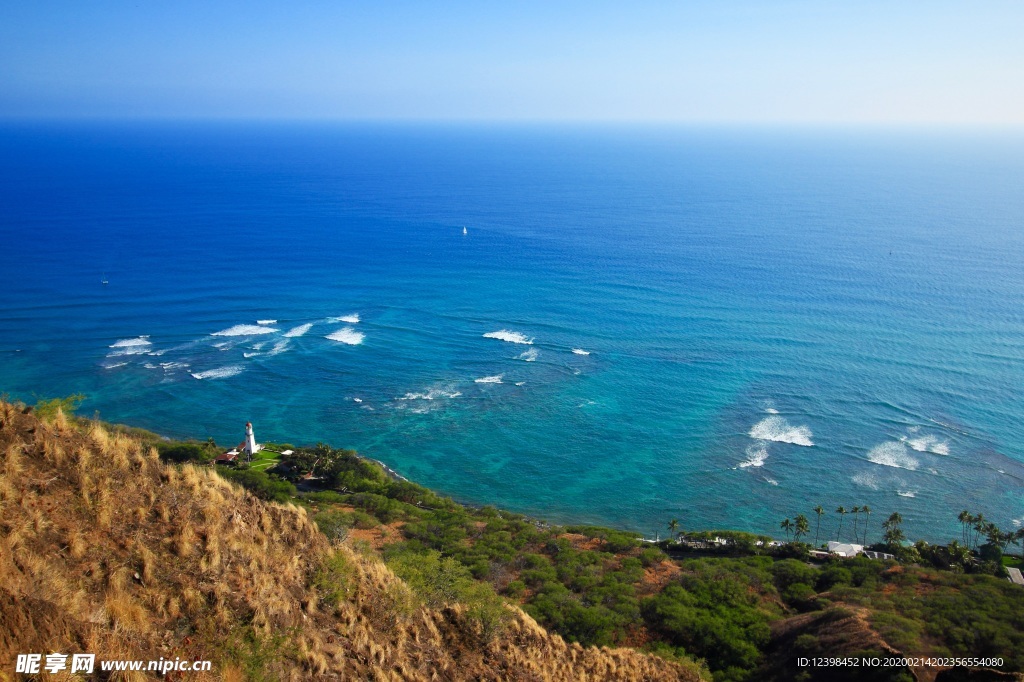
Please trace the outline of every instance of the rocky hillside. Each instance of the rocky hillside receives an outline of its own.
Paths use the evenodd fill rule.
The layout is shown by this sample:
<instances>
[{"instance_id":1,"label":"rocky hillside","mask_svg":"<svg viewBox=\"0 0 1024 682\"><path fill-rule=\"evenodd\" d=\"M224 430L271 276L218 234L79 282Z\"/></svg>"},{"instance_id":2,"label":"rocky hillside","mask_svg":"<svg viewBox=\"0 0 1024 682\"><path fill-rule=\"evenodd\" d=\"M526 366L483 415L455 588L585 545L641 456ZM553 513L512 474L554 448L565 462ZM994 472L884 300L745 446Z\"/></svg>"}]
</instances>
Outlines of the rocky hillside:
<instances>
[{"instance_id":1,"label":"rocky hillside","mask_svg":"<svg viewBox=\"0 0 1024 682\"><path fill-rule=\"evenodd\" d=\"M328 541L300 507L262 502L202 466L161 464L155 451L127 435L110 433L97 424L72 424L60 414L46 424L10 403L0 403L0 680L16 679L14 657L25 652L92 652L105 659L207 659L214 662L211 673L179 673L177 679L209 680L697 680L704 676L695 665L674 663L629 649L581 647L549 634L520 609L506 605L501 618L483 617L461 602L424 601L377 558ZM151 679L140 673L116 673L122 679Z\"/></svg>"}]
</instances>

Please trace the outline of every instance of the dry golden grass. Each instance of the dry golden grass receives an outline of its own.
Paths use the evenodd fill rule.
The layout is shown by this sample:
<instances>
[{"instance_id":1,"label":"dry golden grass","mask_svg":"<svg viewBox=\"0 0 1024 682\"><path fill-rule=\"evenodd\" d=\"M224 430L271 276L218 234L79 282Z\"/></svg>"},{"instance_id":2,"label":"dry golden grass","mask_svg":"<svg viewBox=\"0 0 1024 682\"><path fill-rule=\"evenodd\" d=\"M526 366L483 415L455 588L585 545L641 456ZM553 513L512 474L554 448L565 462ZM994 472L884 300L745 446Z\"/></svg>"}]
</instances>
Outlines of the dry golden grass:
<instances>
[{"instance_id":1,"label":"dry golden grass","mask_svg":"<svg viewBox=\"0 0 1024 682\"><path fill-rule=\"evenodd\" d=\"M78 425L59 411L47 425L7 403L0 402L0 624L0 682L11 669L16 652L90 651L106 658L151 659L174 657L214 660L214 672L189 674L189 680L532 680L696 680L700 673L632 650L583 648L550 635L519 609L510 606L510 624L501 637L489 639L459 604L441 609L420 608L406 585L378 560L346 545L331 546L299 506L265 504L220 478L212 469L187 465L177 468L160 463L155 451L120 433L111 435L99 424ZM139 674L114 679L158 679Z\"/></svg>"}]
</instances>

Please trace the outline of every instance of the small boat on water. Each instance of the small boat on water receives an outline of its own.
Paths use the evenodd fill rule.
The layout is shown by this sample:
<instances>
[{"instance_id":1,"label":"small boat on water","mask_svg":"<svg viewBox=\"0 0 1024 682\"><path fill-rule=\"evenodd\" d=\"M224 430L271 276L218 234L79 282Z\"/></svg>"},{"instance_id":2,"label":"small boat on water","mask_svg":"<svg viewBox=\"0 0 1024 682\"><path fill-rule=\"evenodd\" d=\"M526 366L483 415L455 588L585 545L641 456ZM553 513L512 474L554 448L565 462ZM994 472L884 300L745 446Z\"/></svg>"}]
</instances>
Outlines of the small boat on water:
<instances>
[{"instance_id":1,"label":"small boat on water","mask_svg":"<svg viewBox=\"0 0 1024 682\"><path fill-rule=\"evenodd\" d=\"M462 232L463 236L464 235L468 234L466 227L464 225Z\"/></svg>"}]
</instances>

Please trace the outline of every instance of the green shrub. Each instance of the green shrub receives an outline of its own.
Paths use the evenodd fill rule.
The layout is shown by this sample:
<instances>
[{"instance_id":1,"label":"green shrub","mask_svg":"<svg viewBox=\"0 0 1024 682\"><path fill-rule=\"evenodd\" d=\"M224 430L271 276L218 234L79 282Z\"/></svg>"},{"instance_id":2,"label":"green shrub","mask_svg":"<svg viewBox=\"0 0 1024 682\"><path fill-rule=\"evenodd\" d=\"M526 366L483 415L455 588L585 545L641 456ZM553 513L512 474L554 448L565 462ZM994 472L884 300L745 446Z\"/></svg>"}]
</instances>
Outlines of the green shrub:
<instances>
[{"instance_id":1,"label":"green shrub","mask_svg":"<svg viewBox=\"0 0 1024 682\"><path fill-rule=\"evenodd\" d=\"M818 570L809 566L802 562L794 559L785 559L776 562L770 569L776 586L780 592L785 590L791 585L799 583L804 584L813 584L817 578Z\"/></svg>"},{"instance_id":2,"label":"green shrub","mask_svg":"<svg viewBox=\"0 0 1024 682\"><path fill-rule=\"evenodd\" d=\"M237 470L222 468L217 472L223 477L244 487L261 499L283 503L289 501L296 493L296 488L290 482L262 472L245 469Z\"/></svg>"},{"instance_id":3,"label":"green shrub","mask_svg":"<svg viewBox=\"0 0 1024 682\"><path fill-rule=\"evenodd\" d=\"M193 462L204 464L213 460L217 453L205 443L172 441L157 443L156 447L160 457L165 461L177 463Z\"/></svg>"},{"instance_id":4,"label":"green shrub","mask_svg":"<svg viewBox=\"0 0 1024 682\"><path fill-rule=\"evenodd\" d=\"M43 421L49 421L55 417L58 411L62 411L66 416L71 417L86 397L84 394L78 393L61 398L45 399L39 399L33 409L36 416Z\"/></svg>"},{"instance_id":5,"label":"green shrub","mask_svg":"<svg viewBox=\"0 0 1024 682\"><path fill-rule=\"evenodd\" d=\"M313 516L313 520L317 525L321 532L332 541L340 541L346 538L349 530L354 523L352 514L340 511L331 510L317 513Z\"/></svg>"}]
</instances>

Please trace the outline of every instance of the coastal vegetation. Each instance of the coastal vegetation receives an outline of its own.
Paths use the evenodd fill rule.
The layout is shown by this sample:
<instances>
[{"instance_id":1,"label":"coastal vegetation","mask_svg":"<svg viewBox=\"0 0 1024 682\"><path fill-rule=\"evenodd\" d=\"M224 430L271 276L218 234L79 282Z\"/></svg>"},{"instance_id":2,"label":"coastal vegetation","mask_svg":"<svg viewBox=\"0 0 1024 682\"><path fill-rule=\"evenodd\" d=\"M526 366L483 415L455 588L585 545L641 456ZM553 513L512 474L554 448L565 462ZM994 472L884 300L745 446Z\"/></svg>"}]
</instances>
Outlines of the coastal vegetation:
<instances>
[{"instance_id":1,"label":"coastal vegetation","mask_svg":"<svg viewBox=\"0 0 1024 682\"><path fill-rule=\"evenodd\" d=\"M1003 578L1004 566L1021 560L1002 553L1024 534L1001 532L980 515L961 514L962 535L945 546L906 542L899 513L885 516L874 548L896 555L896 560L811 558L811 537L825 541L822 506L799 515L779 525L793 540L786 542L741 531L684 531L678 519L668 520L669 538L653 543L628 532L592 526L558 526L491 507L468 507L399 477L358 453L321 444L295 448L292 456L267 455L276 465L224 467L208 464L219 449L211 442L178 442L82 420L76 424L59 409L46 433L103 432L118 443L138 443L140 453L152 447L162 470L231 496L231 508L286 509L308 520L325 547L309 567L309 584L327 601L346 600L360 571L389 576L368 607L377 621L407 623L425 612L457 620L468 646L492 648L533 621L582 652L592 646L640 649L673 666L666 679L760 680L837 679L829 670L794 669L797 656L910 655L1003 657L1002 671L1024 671L1024 590ZM296 640L275 644L259 633L239 630L228 655L253 680L260 666L279 665ZM837 537L863 540L868 535L871 510L861 504L852 520L839 510ZM209 537L196 523L191 529L168 532L172 551L179 536ZM870 679L909 679L918 671L896 668ZM195 561L210 561L205 550L194 553ZM244 497L231 483L250 491Z\"/></svg>"},{"instance_id":2,"label":"coastal vegetation","mask_svg":"<svg viewBox=\"0 0 1024 682\"><path fill-rule=\"evenodd\" d=\"M532 679L552 680L615 679L696 681L710 678L706 670L688 659L669 660L628 649L583 647L548 633L521 610L503 600L456 561L436 553L384 564L378 553L360 542L334 542L318 529L304 504L266 502L225 478L211 466L163 461L151 438L140 439L90 420L74 420L59 409L44 423L23 406L0 401L0 671L6 680L19 653L92 652L101 660L211 660L213 671L188 673L191 680L261 681L322 679L485 680ZM110 679L186 679L176 674L133 673Z\"/></svg>"}]
</instances>

